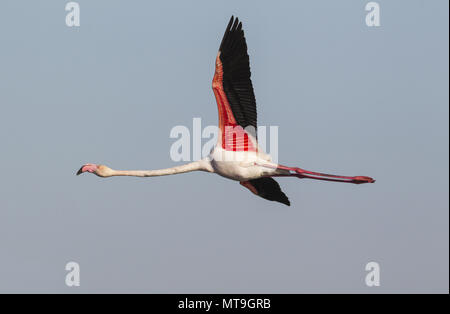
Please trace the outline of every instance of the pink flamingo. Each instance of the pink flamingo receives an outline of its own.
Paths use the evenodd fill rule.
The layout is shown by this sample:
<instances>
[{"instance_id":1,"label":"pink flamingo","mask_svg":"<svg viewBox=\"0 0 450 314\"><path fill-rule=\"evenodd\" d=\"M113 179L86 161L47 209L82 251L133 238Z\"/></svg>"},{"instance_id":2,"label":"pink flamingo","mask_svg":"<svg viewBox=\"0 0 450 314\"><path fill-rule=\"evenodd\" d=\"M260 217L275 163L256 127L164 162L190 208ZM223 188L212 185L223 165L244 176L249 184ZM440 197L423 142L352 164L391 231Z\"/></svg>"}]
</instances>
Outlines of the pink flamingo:
<instances>
[{"instance_id":1,"label":"pink flamingo","mask_svg":"<svg viewBox=\"0 0 450 314\"><path fill-rule=\"evenodd\" d=\"M212 84L213 91L217 102L219 117L219 134L217 144L207 158L171 168L156 170L114 170L104 165L90 164L85 164L78 170L77 175L86 172L93 173L100 177L123 176L149 177L178 174L194 171L203 171L217 174L230 179L235 180L255 194L265 199L290 205L290 201L281 190L279 184L271 177L292 177L359 184L376 182L372 178L364 176L344 176L327 174L309 171L296 167L289 167L274 163L269 156L262 151L257 144L256 131L257 122L256 103L252 85L247 47L241 22L232 16L224 34L215 63L215 72Z\"/></svg>"}]
</instances>

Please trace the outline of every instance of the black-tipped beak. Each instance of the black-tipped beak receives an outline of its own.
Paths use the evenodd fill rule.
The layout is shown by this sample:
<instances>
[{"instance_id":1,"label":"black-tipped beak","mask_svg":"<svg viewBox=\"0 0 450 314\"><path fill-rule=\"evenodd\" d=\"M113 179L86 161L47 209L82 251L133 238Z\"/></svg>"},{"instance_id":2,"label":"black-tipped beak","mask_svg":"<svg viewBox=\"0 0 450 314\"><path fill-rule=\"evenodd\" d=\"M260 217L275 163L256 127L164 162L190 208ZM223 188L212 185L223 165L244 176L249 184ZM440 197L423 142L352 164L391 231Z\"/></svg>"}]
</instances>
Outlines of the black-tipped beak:
<instances>
[{"instance_id":1,"label":"black-tipped beak","mask_svg":"<svg viewBox=\"0 0 450 314\"><path fill-rule=\"evenodd\" d=\"M83 167L83 165L76 173L77 176L83 173L82 171Z\"/></svg>"}]
</instances>

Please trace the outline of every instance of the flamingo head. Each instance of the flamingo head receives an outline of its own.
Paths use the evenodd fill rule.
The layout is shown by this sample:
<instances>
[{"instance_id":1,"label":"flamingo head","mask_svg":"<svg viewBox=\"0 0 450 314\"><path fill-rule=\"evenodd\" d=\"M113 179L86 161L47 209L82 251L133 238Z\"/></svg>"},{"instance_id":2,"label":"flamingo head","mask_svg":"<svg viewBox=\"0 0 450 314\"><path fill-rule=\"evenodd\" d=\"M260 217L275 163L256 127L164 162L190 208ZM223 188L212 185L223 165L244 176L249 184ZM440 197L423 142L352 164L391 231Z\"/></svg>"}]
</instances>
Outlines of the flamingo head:
<instances>
[{"instance_id":1,"label":"flamingo head","mask_svg":"<svg viewBox=\"0 0 450 314\"><path fill-rule=\"evenodd\" d=\"M100 177L107 177L112 169L104 165L91 164L89 163L84 165L77 171L76 175L79 175L85 172L93 173L94 174Z\"/></svg>"}]
</instances>

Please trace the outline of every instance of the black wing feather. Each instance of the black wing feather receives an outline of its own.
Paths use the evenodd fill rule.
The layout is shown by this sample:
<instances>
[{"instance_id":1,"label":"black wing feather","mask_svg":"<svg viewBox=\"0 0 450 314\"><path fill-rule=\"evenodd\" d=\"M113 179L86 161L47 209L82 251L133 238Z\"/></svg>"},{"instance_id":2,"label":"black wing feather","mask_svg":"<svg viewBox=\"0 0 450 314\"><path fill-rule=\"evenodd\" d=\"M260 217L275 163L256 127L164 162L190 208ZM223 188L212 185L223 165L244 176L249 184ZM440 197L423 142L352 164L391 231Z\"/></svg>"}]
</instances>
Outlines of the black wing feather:
<instances>
[{"instance_id":1,"label":"black wing feather","mask_svg":"<svg viewBox=\"0 0 450 314\"><path fill-rule=\"evenodd\" d=\"M256 102L251 79L251 75L249 61L249 56L247 52L247 46L242 27L242 23L236 18L232 16L226 30L220 46L220 58L223 68L223 88L226 95L232 111L237 123L242 127L252 126L256 132L257 124L257 119Z\"/></svg>"},{"instance_id":2,"label":"black wing feather","mask_svg":"<svg viewBox=\"0 0 450 314\"><path fill-rule=\"evenodd\" d=\"M256 179L251 180L247 181L257 190L259 196L265 199L272 201L276 201L284 204L290 206L290 202L287 196L282 192L280 187L277 181L272 178L268 177L263 177Z\"/></svg>"}]
</instances>

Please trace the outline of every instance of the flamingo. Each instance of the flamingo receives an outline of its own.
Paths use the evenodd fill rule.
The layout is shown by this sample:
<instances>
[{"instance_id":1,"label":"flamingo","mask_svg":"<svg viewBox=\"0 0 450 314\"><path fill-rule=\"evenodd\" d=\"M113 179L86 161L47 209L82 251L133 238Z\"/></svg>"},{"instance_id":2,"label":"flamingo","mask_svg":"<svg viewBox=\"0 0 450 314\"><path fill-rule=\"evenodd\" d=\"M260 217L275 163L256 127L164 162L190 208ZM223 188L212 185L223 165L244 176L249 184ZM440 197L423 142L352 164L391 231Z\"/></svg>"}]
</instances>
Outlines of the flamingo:
<instances>
[{"instance_id":1,"label":"flamingo","mask_svg":"<svg viewBox=\"0 0 450 314\"><path fill-rule=\"evenodd\" d=\"M86 172L95 174L100 177L124 176L147 177L170 175L196 171L215 173L223 177L236 181L256 195L267 200L279 202L290 206L290 201L273 177L291 177L359 184L376 182L371 177L363 176L342 176L309 171L301 168L284 166L273 162L270 156L264 152L258 145L256 132L257 122L256 103L251 78L249 59L246 42L241 22L232 16L225 31L215 62L215 72L212 83L212 87L217 104L219 117L218 121L219 126L217 143L206 158L186 164L165 169L153 170L114 170L105 165L88 163L83 165L76 174L79 175Z\"/></svg>"}]
</instances>

